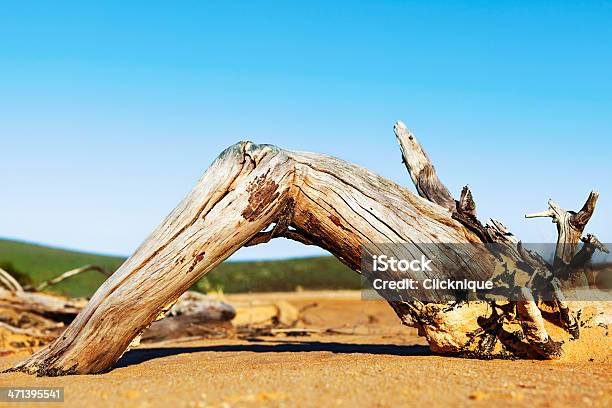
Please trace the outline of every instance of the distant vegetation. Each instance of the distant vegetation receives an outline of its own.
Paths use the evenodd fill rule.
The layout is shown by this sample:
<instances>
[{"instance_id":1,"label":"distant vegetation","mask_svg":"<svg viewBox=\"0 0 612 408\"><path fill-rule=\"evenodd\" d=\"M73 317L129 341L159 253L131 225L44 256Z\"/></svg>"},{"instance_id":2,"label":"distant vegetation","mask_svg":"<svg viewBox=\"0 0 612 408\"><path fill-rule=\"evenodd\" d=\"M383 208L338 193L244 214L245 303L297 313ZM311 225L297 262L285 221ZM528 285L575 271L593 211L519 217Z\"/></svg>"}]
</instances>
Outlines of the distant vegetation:
<instances>
[{"instance_id":1,"label":"distant vegetation","mask_svg":"<svg viewBox=\"0 0 612 408\"><path fill-rule=\"evenodd\" d=\"M194 285L194 289L202 291L221 290L227 293L285 291L292 291L299 288L308 289L360 289L360 277L332 256L272 261L234 262L225 262L210 272ZM88 264L96 264L110 271L116 270L126 258L99 255L54 248L22 242L0 239L0 268L7 270L23 284L36 285L44 281L55 277L65 271ZM89 271L60 283L48 290L74 297L89 297L102 284L106 277L96 271Z\"/></svg>"},{"instance_id":2,"label":"distant vegetation","mask_svg":"<svg viewBox=\"0 0 612 408\"><path fill-rule=\"evenodd\" d=\"M293 291L299 288L308 289L359 289L361 285L360 276L330 255L325 257L304 258L285 260L241 262L225 262L210 272L195 285L203 291L219 288L228 293L286 291Z\"/></svg>"},{"instance_id":3,"label":"distant vegetation","mask_svg":"<svg viewBox=\"0 0 612 408\"><path fill-rule=\"evenodd\" d=\"M31 284L35 286L44 281L51 279L68 270L88 264L96 264L110 271L116 270L123 262L125 258L90 254L53 248L22 242L6 240L0 240L0 267L6 269L2 265L10 265L9 274L15 271L30 278ZM61 283L49 289L56 292L72 296L90 296L107 277L95 271L89 271Z\"/></svg>"}]
</instances>

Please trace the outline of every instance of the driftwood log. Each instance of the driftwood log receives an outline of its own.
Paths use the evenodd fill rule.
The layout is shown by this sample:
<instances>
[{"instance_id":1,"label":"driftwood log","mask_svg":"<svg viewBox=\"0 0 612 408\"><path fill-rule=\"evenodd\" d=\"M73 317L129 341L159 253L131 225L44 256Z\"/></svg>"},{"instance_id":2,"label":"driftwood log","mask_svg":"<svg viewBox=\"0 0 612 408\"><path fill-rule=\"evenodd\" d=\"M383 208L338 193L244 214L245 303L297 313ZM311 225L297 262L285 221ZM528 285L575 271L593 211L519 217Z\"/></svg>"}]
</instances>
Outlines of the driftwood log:
<instances>
[{"instance_id":1,"label":"driftwood log","mask_svg":"<svg viewBox=\"0 0 612 408\"><path fill-rule=\"evenodd\" d=\"M403 158L418 194L356 165L325 155L284 150L274 146L240 142L222 152L187 196L133 254L98 290L61 337L13 369L43 375L98 373L109 370L129 347L132 341L155 320L166 313L181 294L205 274L241 247L266 242L278 236L326 249L355 271L361 271L362 246L380 243L481 243L496 242L509 247L506 263L517 270L531 265L529 272L550 273L551 265L517 245L517 240L497 221L484 226L478 221L471 192L466 187L457 202L438 178L431 162L421 145L401 122L394 127ZM389 302L404 324L415 326L426 337L434 351L480 357L509 354L521 357L557 358L562 347L548 336L540 310L527 289L521 301L499 306L485 302L431 304L415 301ZM575 255L581 232L593 211L597 197L595 192L579 213L554 212L560 230L559 241L570 246L557 256L565 262ZM479 257L464 265L463 275L478 280L500 260L483 250ZM576 317L560 294L552 306L562 325L577 336ZM448 268L440 278L453 278L452 272L464 254L450 246L443 262ZM511 331L507 322L514 322L517 329ZM498 353L495 344L503 344L503 350Z\"/></svg>"},{"instance_id":2,"label":"driftwood log","mask_svg":"<svg viewBox=\"0 0 612 408\"><path fill-rule=\"evenodd\" d=\"M72 300L42 293L37 293L20 290L0 288L0 355L11 353L19 349L36 347L47 344L60 335L68 322L72 321L85 304L84 300Z\"/></svg>"},{"instance_id":3,"label":"driftwood log","mask_svg":"<svg viewBox=\"0 0 612 408\"><path fill-rule=\"evenodd\" d=\"M47 344L61 335L67 324L73 321L87 303L85 299L71 299L52 294L37 292L10 290L0 288L0 355ZM230 304L196 292L187 291L181 296L166 317L150 325L144 332L139 341L145 343L159 342L188 337L191 338L232 337L235 331L231 321L236 315L236 310Z\"/></svg>"},{"instance_id":4,"label":"driftwood log","mask_svg":"<svg viewBox=\"0 0 612 408\"><path fill-rule=\"evenodd\" d=\"M95 271L110 276L105 269L97 265L85 265L70 270L41 283L34 288L30 286L22 287L17 280L4 270L0 269L0 356L23 350L46 345L61 335L67 324L71 323L86 304L86 299L81 298L73 299L41 291L87 271ZM170 311L164 318L154 322L146 329L140 339L135 339L134 344L139 341L144 343L163 342L180 339L232 337L236 332L231 321L237 315L234 307L223 301L195 292L187 291L181 295Z\"/></svg>"}]
</instances>

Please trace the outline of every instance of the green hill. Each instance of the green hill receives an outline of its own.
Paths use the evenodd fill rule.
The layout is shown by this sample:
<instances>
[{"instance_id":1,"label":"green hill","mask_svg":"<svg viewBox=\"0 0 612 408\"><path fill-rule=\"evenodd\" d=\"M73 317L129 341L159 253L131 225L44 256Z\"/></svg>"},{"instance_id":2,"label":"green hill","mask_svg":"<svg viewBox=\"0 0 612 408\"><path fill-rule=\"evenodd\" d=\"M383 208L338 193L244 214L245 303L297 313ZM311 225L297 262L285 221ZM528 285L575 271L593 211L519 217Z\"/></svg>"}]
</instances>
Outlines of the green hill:
<instances>
[{"instance_id":1,"label":"green hill","mask_svg":"<svg viewBox=\"0 0 612 408\"><path fill-rule=\"evenodd\" d=\"M227 293L285 291L292 291L299 287L306 289L360 289L360 276L331 256L319 257L271 261L225 262L210 272L195 285L193 289L205 291L220 289ZM126 258L93 254L49 247L30 243L0 239L0 267L15 275L23 282L30 282L35 285L52 278L68 270L88 264L95 264L114 272ZM50 290L73 297L89 297L107 277L97 272L89 271L53 286Z\"/></svg>"}]
</instances>

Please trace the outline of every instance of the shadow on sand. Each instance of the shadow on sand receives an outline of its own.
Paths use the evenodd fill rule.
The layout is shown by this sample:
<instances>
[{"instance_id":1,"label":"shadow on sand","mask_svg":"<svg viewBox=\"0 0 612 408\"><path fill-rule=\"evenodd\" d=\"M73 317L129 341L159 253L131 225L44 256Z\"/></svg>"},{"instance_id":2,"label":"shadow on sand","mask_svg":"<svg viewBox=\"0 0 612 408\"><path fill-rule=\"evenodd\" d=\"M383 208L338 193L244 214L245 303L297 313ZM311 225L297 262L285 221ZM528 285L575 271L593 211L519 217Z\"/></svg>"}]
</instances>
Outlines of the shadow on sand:
<instances>
[{"instance_id":1,"label":"shadow on sand","mask_svg":"<svg viewBox=\"0 0 612 408\"><path fill-rule=\"evenodd\" d=\"M246 352L267 353L320 352L325 351L335 353L350 354L354 353L371 354L379 354L401 356L424 356L433 354L427 346L419 345L362 344L357 344L330 342L308 342L292 341L292 342L268 344L215 345L207 346L154 348L146 348L130 350L115 364L113 368L122 368L141 363L158 358L187 353L204 352Z\"/></svg>"}]
</instances>

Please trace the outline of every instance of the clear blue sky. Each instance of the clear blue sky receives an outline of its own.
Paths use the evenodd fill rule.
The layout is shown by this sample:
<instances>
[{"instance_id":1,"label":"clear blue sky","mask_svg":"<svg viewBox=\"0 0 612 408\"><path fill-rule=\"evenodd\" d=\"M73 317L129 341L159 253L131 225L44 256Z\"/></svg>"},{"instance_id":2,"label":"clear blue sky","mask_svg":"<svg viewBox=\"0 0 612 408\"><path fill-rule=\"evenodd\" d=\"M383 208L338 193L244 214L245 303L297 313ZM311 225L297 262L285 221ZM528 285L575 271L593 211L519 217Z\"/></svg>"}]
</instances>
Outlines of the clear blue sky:
<instances>
[{"instance_id":1,"label":"clear blue sky","mask_svg":"<svg viewBox=\"0 0 612 408\"><path fill-rule=\"evenodd\" d=\"M602 192L598 208L587 229L612 242L612 164L612 2L595 0L586 2L417 2L387 1L355 2L120 2L4 1L0 13L0 118L1 155L0 236L106 253L129 254L179 201L222 149L242 139L334 155L363 165L398 182L410 185L391 129L395 120L402 119L417 134L434 161L442 178L456 196L465 183L471 186L482 217L498 217L526 242L554 242L556 228L546 220L523 220L524 212L544 210L549 196L568 209L580 207L592 187ZM282 240L273 244L240 251L234 259L285 257L318 253L316 249Z\"/></svg>"}]
</instances>

